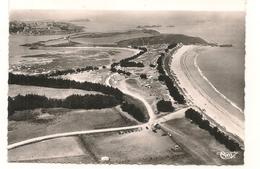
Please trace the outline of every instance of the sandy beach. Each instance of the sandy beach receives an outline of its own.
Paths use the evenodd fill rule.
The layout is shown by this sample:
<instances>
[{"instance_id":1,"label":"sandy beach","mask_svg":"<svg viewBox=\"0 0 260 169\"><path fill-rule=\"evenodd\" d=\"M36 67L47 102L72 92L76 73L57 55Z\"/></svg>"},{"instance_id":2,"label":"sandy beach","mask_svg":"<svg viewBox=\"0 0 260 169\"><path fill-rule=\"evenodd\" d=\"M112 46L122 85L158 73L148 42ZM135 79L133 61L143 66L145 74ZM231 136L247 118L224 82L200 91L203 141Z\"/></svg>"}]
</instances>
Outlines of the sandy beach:
<instances>
[{"instance_id":1,"label":"sandy beach","mask_svg":"<svg viewBox=\"0 0 260 169\"><path fill-rule=\"evenodd\" d=\"M198 54L196 51L200 46L196 46L190 45L181 47L172 57L172 61L170 64L171 70L174 72L175 76L178 80L179 85L183 90L187 98L195 105L201 108L209 117L213 119L228 132L229 132L238 137L242 140L244 140L244 115L241 110L236 107L219 92L209 82L198 68L196 61L196 58Z\"/></svg>"}]
</instances>

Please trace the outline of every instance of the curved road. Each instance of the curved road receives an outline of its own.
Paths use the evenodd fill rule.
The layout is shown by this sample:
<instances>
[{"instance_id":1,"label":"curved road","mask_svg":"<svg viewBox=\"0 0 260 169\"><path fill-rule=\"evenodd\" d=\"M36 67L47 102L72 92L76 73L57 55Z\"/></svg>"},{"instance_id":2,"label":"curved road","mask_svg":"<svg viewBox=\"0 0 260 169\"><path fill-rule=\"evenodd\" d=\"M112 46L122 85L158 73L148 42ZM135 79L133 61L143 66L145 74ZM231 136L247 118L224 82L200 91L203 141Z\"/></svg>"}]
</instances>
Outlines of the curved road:
<instances>
[{"instance_id":1,"label":"curved road","mask_svg":"<svg viewBox=\"0 0 260 169\"><path fill-rule=\"evenodd\" d=\"M170 66L171 69L177 77L179 85L183 88L187 97L197 106L205 110L205 112L209 117L213 119L221 126L227 131L237 136L242 140L244 140L244 116L242 112L241 112L235 107L231 104L217 92L212 87L205 79L205 77L202 77L201 72L199 72L196 62L197 53L193 51L196 46L184 46L178 50L173 56Z\"/></svg>"},{"instance_id":2,"label":"curved road","mask_svg":"<svg viewBox=\"0 0 260 169\"><path fill-rule=\"evenodd\" d=\"M124 93L131 96L144 103L145 107L146 107L150 118L149 117L149 122L152 122L156 117L154 112L151 106L140 94L133 92L132 91L128 89L127 84L123 81L124 82L119 82L117 86L116 87ZM117 74L115 73L114 73L108 77L105 82L106 85L111 86L110 81L112 77Z\"/></svg>"}]
</instances>

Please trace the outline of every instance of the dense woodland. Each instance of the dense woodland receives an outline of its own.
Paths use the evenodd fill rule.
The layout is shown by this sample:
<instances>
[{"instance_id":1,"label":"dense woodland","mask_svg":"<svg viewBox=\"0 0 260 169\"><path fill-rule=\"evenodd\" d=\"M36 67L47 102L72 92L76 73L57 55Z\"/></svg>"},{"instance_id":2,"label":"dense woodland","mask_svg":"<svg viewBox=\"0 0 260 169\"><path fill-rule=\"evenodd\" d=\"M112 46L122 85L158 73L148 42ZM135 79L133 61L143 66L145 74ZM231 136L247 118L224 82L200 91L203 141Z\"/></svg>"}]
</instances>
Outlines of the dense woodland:
<instances>
[{"instance_id":1,"label":"dense woodland","mask_svg":"<svg viewBox=\"0 0 260 169\"><path fill-rule=\"evenodd\" d=\"M186 103L185 99L182 94L181 95L177 88L174 84L173 80L167 75L166 75L165 71L163 67L163 57L165 57L165 54L163 53L160 54L162 55L158 58L157 63L157 69L159 73L159 77L157 78L161 81L164 81L170 93L170 94L176 102L180 104L184 104Z\"/></svg>"},{"instance_id":2,"label":"dense woodland","mask_svg":"<svg viewBox=\"0 0 260 169\"><path fill-rule=\"evenodd\" d=\"M144 114L140 108L139 108L134 104L130 104L126 102L125 101L122 105L121 103L121 109L126 112L132 116L140 122L146 122L146 118Z\"/></svg>"},{"instance_id":3,"label":"dense woodland","mask_svg":"<svg viewBox=\"0 0 260 169\"><path fill-rule=\"evenodd\" d=\"M44 96L34 95L30 94L24 96L20 95L13 97L15 98L8 97L8 117L10 117L15 111L19 111L23 110L41 108L55 108L60 107L74 109L97 109L108 108L113 107L120 104L121 103L118 99L113 96L109 95L83 95L85 96L77 95L71 95L64 99L51 99Z\"/></svg>"},{"instance_id":4,"label":"dense woodland","mask_svg":"<svg viewBox=\"0 0 260 169\"><path fill-rule=\"evenodd\" d=\"M223 132L218 129L219 128L215 126L213 127L211 126L209 121L207 119L203 118L202 114L191 108L185 112L185 117L191 120L201 128L207 130L210 134L216 138L216 140L222 144L223 144L231 151L240 151L241 149L240 145L235 140L231 138Z\"/></svg>"}]
</instances>

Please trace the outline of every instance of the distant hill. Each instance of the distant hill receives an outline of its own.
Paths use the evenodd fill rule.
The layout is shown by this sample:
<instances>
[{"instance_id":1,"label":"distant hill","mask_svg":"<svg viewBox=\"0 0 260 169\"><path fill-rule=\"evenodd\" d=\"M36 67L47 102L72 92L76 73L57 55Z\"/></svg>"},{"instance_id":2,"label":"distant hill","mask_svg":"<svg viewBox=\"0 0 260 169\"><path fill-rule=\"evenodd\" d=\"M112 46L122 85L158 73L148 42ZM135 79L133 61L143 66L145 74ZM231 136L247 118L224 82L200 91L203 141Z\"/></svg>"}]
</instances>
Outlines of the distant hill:
<instances>
[{"instance_id":1,"label":"distant hill","mask_svg":"<svg viewBox=\"0 0 260 169\"><path fill-rule=\"evenodd\" d=\"M90 22L90 19L86 18L84 19L78 19L68 20L71 22Z\"/></svg>"},{"instance_id":2,"label":"distant hill","mask_svg":"<svg viewBox=\"0 0 260 169\"><path fill-rule=\"evenodd\" d=\"M82 35L79 37L84 38L82 37L87 38L94 38L109 37L121 35L128 35L130 38L132 34L136 34L143 33L151 34L151 36L160 35L160 32L156 31L157 30L147 29L143 29L139 30L133 29L135 30L130 30L123 32L116 32L100 33L86 33L86 35Z\"/></svg>"},{"instance_id":3,"label":"distant hill","mask_svg":"<svg viewBox=\"0 0 260 169\"><path fill-rule=\"evenodd\" d=\"M182 43L185 45L192 44L196 44L209 45L209 43L203 39L199 37L194 37L181 34L159 34L161 35L152 36L150 37L136 38L124 40L117 42L118 46L140 46L150 44L161 44L165 43L169 44L176 43Z\"/></svg>"},{"instance_id":4,"label":"distant hill","mask_svg":"<svg viewBox=\"0 0 260 169\"><path fill-rule=\"evenodd\" d=\"M10 21L9 24L9 33L12 34L32 35L61 35L66 34L77 33L82 32L84 27L75 25L75 24L65 22L47 21Z\"/></svg>"}]
</instances>

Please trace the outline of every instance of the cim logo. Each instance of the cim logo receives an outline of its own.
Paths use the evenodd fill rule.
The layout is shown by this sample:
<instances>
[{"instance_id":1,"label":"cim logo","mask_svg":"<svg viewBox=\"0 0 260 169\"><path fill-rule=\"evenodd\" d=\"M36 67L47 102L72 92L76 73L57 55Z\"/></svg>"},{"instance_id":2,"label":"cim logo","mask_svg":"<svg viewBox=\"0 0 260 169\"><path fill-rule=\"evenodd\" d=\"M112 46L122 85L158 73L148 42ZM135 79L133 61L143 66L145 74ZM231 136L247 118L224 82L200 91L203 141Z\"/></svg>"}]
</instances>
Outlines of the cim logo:
<instances>
[{"instance_id":1,"label":"cim logo","mask_svg":"<svg viewBox=\"0 0 260 169\"><path fill-rule=\"evenodd\" d=\"M232 159L236 158L236 154L237 156L238 152L217 152L217 155L219 155L221 159L225 160Z\"/></svg>"}]
</instances>

